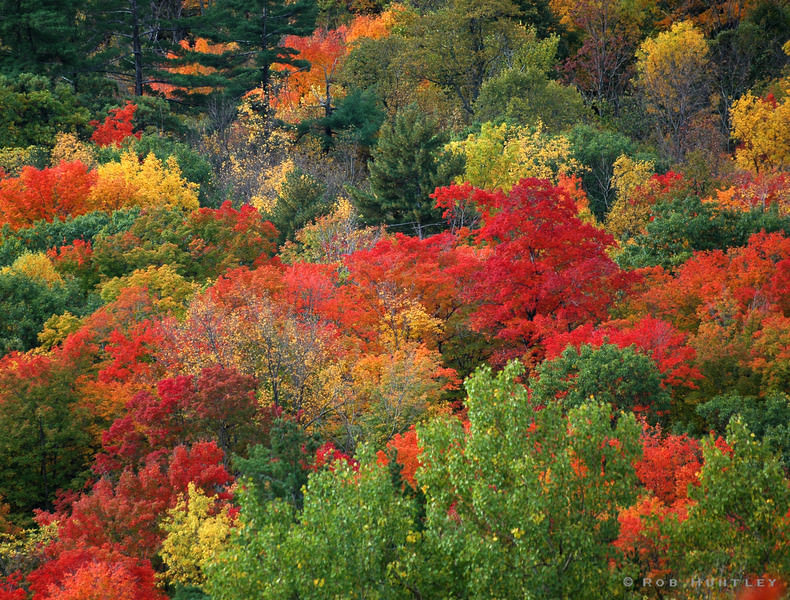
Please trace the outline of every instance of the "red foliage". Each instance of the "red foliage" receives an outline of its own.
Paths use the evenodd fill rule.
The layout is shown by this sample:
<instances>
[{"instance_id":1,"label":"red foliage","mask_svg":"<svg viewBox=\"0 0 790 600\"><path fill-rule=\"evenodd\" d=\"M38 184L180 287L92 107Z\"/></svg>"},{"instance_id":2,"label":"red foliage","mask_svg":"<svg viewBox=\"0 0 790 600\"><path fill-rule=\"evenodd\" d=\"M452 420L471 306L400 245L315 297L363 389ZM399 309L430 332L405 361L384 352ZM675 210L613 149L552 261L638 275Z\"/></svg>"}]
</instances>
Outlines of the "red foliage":
<instances>
[{"instance_id":1,"label":"red foliage","mask_svg":"<svg viewBox=\"0 0 790 600\"><path fill-rule=\"evenodd\" d=\"M28 227L41 220L51 222L56 219L63 220L67 217L88 213L87 201L90 190L96 179L96 173L81 162L60 162L57 166L39 170L31 166L24 167L18 177L0 180L0 225L9 224L12 229Z\"/></svg>"},{"instance_id":2,"label":"red foliage","mask_svg":"<svg viewBox=\"0 0 790 600\"><path fill-rule=\"evenodd\" d=\"M324 467L334 471L333 464L339 460L346 462L356 472L359 468L359 463L349 455L337 449L331 441L329 441L320 446L316 451L314 463L310 466L310 470L317 471Z\"/></svg>"},{"instance_id":3,"label":"red foliage","mask_svg":"<svg viewBox=\"0 0 790 600\"><path fill-rule=\"evenodd\" d=\"M148 560L139 560L125 556L110 545L99 547L70 549L59 552L54 559L44 564L29 575L30 588L33 593L32 600L166 600L166 596L156 588L154 572Z\"/></svg>"},{"instance_id":4,"label":"red foliage","mask_svg":"<svg viewBox=\"0 0 790 600\"><path fill-rule=\"evenodd\" d=\"M661 525L668 517L682 521L687 518L687 503L680 501L670 508L654 496L644 496L634 506L621 510L618 519L620 526L619 536L612 545L631 557L640 565L646 577L660 577L667 574L667 559L670 542L668 536L661 532Z\"/></svg>"},{"instance_id":5,"label":"red foliage","mask_svg":"<svg viewBox=\"0 0 790 600\"><path fill-rule=\"evenodd\" d=\"M263 413L255 399L256 382L254 378L220 366L205 368L198 376L179 376L159 381L156 395L144 390L136 394L126 407L126 414L114 422L102 439L104 452L96 457L95 472L102 474L127 466L138 464L146 457L166 454L180 444L212 438L227 455L231 450L240 427L250 425Z\"/></svg>"},{"instance_id":6,"label":"red foliage","mask_svg":"<svg viewBox=\"0 0 790 600\"><path fill-rule=\"evenodd\" d=\"M636 309L669 321L682 330L696 331L701 322L718 316L720 309L717 305L720 301L734 302L735 312L727 315L727 320L736 319L741 322L750 311L757 309L763 312L778 311L790 316L790 303L785 287L790 278L790 239L779 232L769 234L763 233L753 234L746 247L697 253L678 269L674 277L669 277L659 267L647 273L645 292L633 302Z\"/></svg>"},{"instance_id":7,"label":"red foliage","mask_svg":"<svg viewBox=\"0 0 790 600\"><path fill-rule=\"evenodd\" d=\"M466 304L465 290L469 288L480 265L472 247L456 245L456 240L451 234L441 234L421 239L397 234L392 238L384 238L371 249L356 252L346 257L345 264L357 289L357 294L351 303L355 305L353 328L359 331L363 327L374 329L383 317L392 313L398 303L406 299L418 302L430 316L446 320Z\"/></svg>"},{"instance_id":8,"label":"red foliage","mask_svg":"<svg viewBox=\"0 0 790 600\"><path fill-rule=\"evenodd\" d=\"M545 340L546 359L558 357L569 344L579 348L583 343L598 347L605 343L613 344L623 349L632 345L650 356L662 374L662 386L674 388L696 389L702 375L694 365L696 354L695 350L687 345L687 334L680 332L670 323L651 317L644 317L635 323L624 321L610 321L596 327L588 323L569 332L558 332Z\"/></svg>"},{"instance_id":9,"label":"red foliage","mask_svg":"<svg viewBox=\"0 0 790 600\"><path fill-rule=\"evenodd\" d=\"M252 265L257 262L265 262L276 250L277 231L270 221L264 221L257 209L247 204L236 211L230 201L225 201L218 210L204 207L190 213L186 222L190 256L200 264L202 269L217 275L230 266L241 264Z\"/></svg>"},{"instance_id":10,"label":"red foliage","mask_svg":"<svg viewBox=\"0 0 790 600\"><path fill-rule=\"evenodd\" d=\"M21 587L23 578L21 572L14 572L5 577L0 577L0 600L25 600L27 596L26 591Z\"/></svg>"},{"instance_id":11,"label":"red foliage","mask_svg":"<svg viewBox=\"0 0 790 600\"><path fill-rule=\"evenodd\" d=\"M41 523L59 520L58 543L65 549L111 545L128 556L146 558L156 551L163 536L157 524L162 515L175 505L179 495L185 493L190 481L210 495L215 493L232 481L223 464L224 454L214 442L197 442L190 447L178 446L167 457L160 453L152 453L138 470L126 467L114 485L108 477L98 480L89 491L71 504L70 515L64 510L54 514L42 513L36 518Z\"/></svg>"},{"instance_id":12,"label":"red foliage","mask_svg":"<svg viewBox=\"0 0 790 600\"><path fill-rule=\"evenodd\" d=\"M91 121L90 125L96 128L91 137L91 140L101 147L113 145L119 147L124 139L133 136L140 140L141 132L133 133L134 126L132 122L135 113L137 109L137 105L127 101L126 105L122 108L114 108L109 110L110 114L105 119L103 123L95 120Z\"/></svg>"},{"instance_id":13,"label":"red foliage","mask_svg":"<svg viewBox=\"0 0 790 600\"><path fill-rule=\"evenodd\" d=\"M127 381L132 378L144 378L151 375L153 358L163 339L163 333L159 324L146 320L139 323L131 322L131 330L127 332L115 329L108 335L106 350L111 362L99 374L99 381Z\"/></svg>"},{"instance_id":14,"label":"red foliage","mask_svg":"<svg viewBox=\"0 0 790 600\"><path fill-rule=\"evenodd\" d=\"M71 265L75 268L83 266L90 262L92 255L92 250L91 243L80 239L75 239L71 244L54 247L47 251L47 256L57 265L61 263L65 263Z\"/></svg>"},{"instance_id":15,"label":"red foliage","mask_svg":"<svg viewBox=\"0 0 790 600\"><path fill-rule=\"evenodd\" d=\"M740 589L736 596L737 600L779 600L785 597L787 586L786 582L781 578L776 575L770 574L764 574L761 576L751 576L747 577L753 587L748 588L744 587ZM762 585L758 586L757 582L762 579Z\"/></svg>"},{"instance_id":16,"label":"red foliage","mask_svg":"<svg viewBox=\"0 0 790 600\"><path fill-rule=\"evenodd\" d=\"M506 355L534 354L537 346L549 333L603 320L615 294L627 286L631 277L619 269L605 252L615 243L611 236L577 218L577 207L567 191L554 187L547 180L523 179L507 195L501 191L491 192L465 186L459 191L455 185L444 191L437 189L437 203L468 193L482 215L482 227L473 235L482 256L482 264L468 298L478 305L471 318L473 325L482 331L489 331L509 345Z\"/></svg>"},{"instance_id":17,"label":"red foliage","mask_svg":"<svg viewBox=\"0 0 790 600\"><path fill-rule=\"evenodd\" d=\"M701 447L698 441L685 435L670 435L664 436L658 427L652 428L646 427L642 437L643 447L643 457L634 465L636 474L642 484L667 506L672 505L676 502L688 498L688 485L698 485L698 475L702 467Z\"/></svg>"},{"instance_id":18,"label":"red foliage","mask_svg":"<svg viewBox=\"0 0 790 600\"><path fill-rule=\"evenodd\" d=\"M423 449L418 445L417 431L413 426L402 434L397 434L388 442L387 447L395 452L395 459L397 463L401 465L401 475L404 481L410 485L413 489L416 489L415 472L422 464L419 457ZM389 458L384 451L377 452L378 463L386 466L389 462Z\"/></svg>"}]
</instances>

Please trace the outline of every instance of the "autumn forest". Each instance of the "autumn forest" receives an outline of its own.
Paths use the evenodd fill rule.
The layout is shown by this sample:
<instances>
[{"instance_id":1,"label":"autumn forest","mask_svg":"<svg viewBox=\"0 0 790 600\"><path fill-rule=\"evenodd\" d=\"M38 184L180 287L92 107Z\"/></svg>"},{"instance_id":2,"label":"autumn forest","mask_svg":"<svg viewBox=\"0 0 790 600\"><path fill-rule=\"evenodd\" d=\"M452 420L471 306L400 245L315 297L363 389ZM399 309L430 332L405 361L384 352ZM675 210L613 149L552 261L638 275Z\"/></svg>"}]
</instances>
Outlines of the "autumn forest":
<instances>
[{"instance_id":1,"label":"autumn forest","mask_svg":"<svg viewBox=\"0 0 790 600\"><path fill-rule=\"evenodd\" d=\"M790 591L790 0L0 0L0 600L478 600L633 599L780 600Z\"/></svg>"}]
</instances>

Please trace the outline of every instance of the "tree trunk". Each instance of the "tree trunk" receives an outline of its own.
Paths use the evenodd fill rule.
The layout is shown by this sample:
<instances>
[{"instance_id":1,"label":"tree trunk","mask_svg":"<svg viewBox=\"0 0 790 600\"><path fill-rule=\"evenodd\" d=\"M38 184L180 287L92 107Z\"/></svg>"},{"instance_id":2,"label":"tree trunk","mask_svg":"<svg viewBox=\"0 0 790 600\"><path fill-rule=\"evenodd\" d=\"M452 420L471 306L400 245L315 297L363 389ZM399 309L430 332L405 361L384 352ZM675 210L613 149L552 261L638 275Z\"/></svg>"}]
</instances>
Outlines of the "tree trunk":
<instances>
[{"instance_id":1,"label":"tree trunk","mask_svg":"<svg viewBox=\"0 0 790 600\"><path fill-rule=\"evenodd\" d=\"M134 96L142 96L143 92L143 73L142 54L140 34L140 25L139 12L137 0L130 0L130 9L132 21L132 37L134 68Z\"/></svg>"}]
</instances>

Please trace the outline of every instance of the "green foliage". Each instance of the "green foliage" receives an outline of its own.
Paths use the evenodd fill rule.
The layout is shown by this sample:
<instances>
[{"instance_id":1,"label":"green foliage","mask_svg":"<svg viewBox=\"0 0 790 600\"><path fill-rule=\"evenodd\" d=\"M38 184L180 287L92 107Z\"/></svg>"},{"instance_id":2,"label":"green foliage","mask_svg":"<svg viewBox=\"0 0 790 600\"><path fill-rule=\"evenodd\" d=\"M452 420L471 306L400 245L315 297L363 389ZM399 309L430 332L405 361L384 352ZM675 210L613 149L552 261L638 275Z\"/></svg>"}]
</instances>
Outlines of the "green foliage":
<instances>
[{"instance_id":1,"label":"green foliage","mask_svg":"<svg viewBox=\"0 0 790 600\"><path fill-rule=\"evenodd\" d=\"M328 152L337 142L343 142L362 149L368 149L375 144L376 135L384 119L384 114L377 105L375 95L372 91L355 89L350 94L339 100L336 106L332 108L329 115L322 118L306 120L299 124L298 131L302 134L309 132L318 138L324 150Z\"/></svg>"},{"instance_id":2,"label":"green foliage","mask_svg":"<svg viewBox=\"0 0 790 600\"><path fill-rule=\"evenodd\" d=\"M198 34L220 43L235 43L238 48L219 55L195 54L188 59L199 61L210 67L222 69L216 75L194 78L197 85L222 85L225 93L237 98L251 89L262 88L267 94L275 73L272 69L273 64L305 67L305 61L299 59L296 50L281 45L284 37L289 35L308 36L314 29L318 6L314 0L223 0L211 4L196 23Z\"/></svg>"},{"instance_id":3,"label":"green foliage","mask_svg":"<svg viewBox=\"0 0 790 600\"><path fill-rule=\"evenodd\" d=\"M204 593L203 590L198 587L188 586L177 586L174 593L170 596L171 600L211 600L211 597Z\"/></svg>"},{"instance_id":4,"label":"green foliage","mask_svg":"<svg viewBox=\"0 0 790 600\"><path fill-rule=\"evenodd\" d=\"M371 224L413 224L418 231L424 225L435 223L441 219L441 214L430 197L437 186L449 184L454 176L462 172L462 160L457 155L444 150L446 138L435 122L415 105L410 105L382 126L379 142L374 151L372 160L369 164L371 189L371 194L356 194L357 205L364 219Z\"/></svg>"},{"instance_id":5,"label":"green foliage","mask_svg":"<svg viewBox=\"0 0 790 600\"><path fill-rule=\"evenodd\" d=\"M293 419L278 418L273 422L269 438L269 445L259 444L250 449L248 458L235 457L234 464L242 478L252 484L248 493L249 498L261 504L275 499L283 501L291 505L297 510L301 510L304 498L303 493L308 477L306 461L310 461L320 443L318 436L309 434Z\"/></svg>"},{"instance_id":6,"label":"green foliage","mask_svg":"<svg viewBox=\"0 0 790 600\"><path fill-rule=\"evenodd\" d=\"M689 508L689 518L675 527L668 547L674 551L673 574L702 577L724 574L729 578L741 578L757 573L785 574L790 568L790 552L788 546L789 523L785 516L790 508L790 492L780 460L773 453L768 440L758 442L741 419L734 418L727 427L726 446L715 443L712 437L703 443L704 465L700 474L700 486L691 488L690 496L696 503Z\"/></svg>"},{"instance_id":7,"label":"green foliage","mask_svg":"<svg viewBox=\"0 0 790 600\"><path fill-rule=\"evenodd\" d=\"M93 421L86 410L78 406L79 397L73 386L73 376L66 368L46 368L39 376L18 375L7 367L0 375L0 387L4 393L0 404L0 427L4 433L0 438L0 495L12 506L12 517L19 523L28 523L34 508L50 508L57 489L78 489L84 478L89 459L94 448L90 429Z\"/></svg>"},{"instance_id":8,"label":"green foliage","mask_svg":"<svg viewBox=\"0 0 790 600\"><path fill-rule=\"evenodd\" d=\"M228 548L208 570L208 591L215 600L245 599L249 598L274 599L294 597L319 600L327 598L367 598L392 599L403 598L407 591L401 583L398 571L398 559L411 531L415 528L412 503L398 495L387 469L379 465L371 451L361 454L358 473L342 460L310 476L305 492L303 510L296 516L291 505L279 500L261 504L249 488L240 495L242 526L234 531Z\"/></svg>"},{"instance_id":9,"label":"green foliage","mask_svg":"<svg viewBox=\"0 0 790 600\"><path fill-rule=\"evenodd\" d=\"M395 34L379 39L362 38L356 41L340 67L338 75L338 83L349 89L360 89L374 93L379 102L390 116L403 108L412 101L416 87L416 82L404 72L400 58L408 46L408 41L400 35Z\"/></svg>"},{"instance_id":10,"label":"green foliage","mask_svg":"<svg viewBox=\"0 0 790 600\"><path fill-rule=\"evenodd\" d=\"M605 344L597 348L585 344L578 350L572 346L567 347L560 357L543 362L537 369L537 377L530 380L533 402L539 405L553 404L558 401L566 410L577 407L591 400L608 404L615 410L650 412L654 418L669 408L670 396L661 386L661 375L651 358L636 351L634 347L621 348L611 344Z\"/></svg>"},{"instance_id":11,"label":"green foliage","mask_svg":"<svg viewBox=\"0 0 790 600\"><path fill-rule=\"evenodd\" d=\"M275 206L270 216L271 221L277 229L280 235L279 239L281 243L293 238L294 233L313 220L329 212L332 207L331 202L326 193L326 186L315 178L300 169L296 168L287 173Z\"/></svg>"},{"instance_id":12,"label":"green foliage","mask_svg":"<svg viewBox=\"0 0 790 600\"><path fill-rule=\"evenodd\" d=\"M71 87L63 83L53 86L46 77L25 73L11 79L0 74L0 147L54 146L56 133L63 131L76 132L85 127L89 119L88 111L79 105Z\"/></svg>"},{"instance_id":13,"label":"green foliage","mask_svg":"<svg viewBox=\"0 0 790 600\"><path fill-rule=\"evenodd\" d=\"M525 42L520 46L512 60L512 65L483 83L475 107L475 117L482 122L492 121L496 123L506 121L512 124L533 126L542 123L549 132L561 131L588 116L582 97L575 87L562 85L549 77L553 68L559 40L557 36L540 39L536 37L535 31L531 29Z\"/></svg>"},{"instance_id":14,"label":"green foliage","mask_svg":"<svg viewBox=\"0 0 790 600\"><path fill-rule=\"evenodd\" d=\"M653 208L651 221L646 224L646 233L635 236L632 243L627 244L615 260L624 268L634 268L658 265L671 269L682 264L696 251L723 249L745 245L751 235L760 231L772 232L779 231L790 232L790 217L780 215L774 206L764 210L759 208L748 212L721 210L711 203L704 203L697 197L690 196L657 203Z\"/></svg>"},{"instance_id":15,"label":"green foliage","mask_svg":"<svg viewBox=\"0 0 790 600\"><path fill-rule=\"evenodd\" d=\"M134 208L116 211L110 215L98 211L60 221L47 222L42 220L32 227L13 231L6 225L0 232L0 265L9 265L24 252L44 252L52 248L69 244L78 239L90 242L100 235L114 235L129 229L139 214L139 209Z\"/></svg>"},{"instance_id":16,"label":"green foliage","mask_svg":"<svg viewBox=\"0 0 790 600\"><path fill-rule=\"evenodd\" d=\"M600 221L604 220L615 200L615 191L612 185L615 161L622 155L632 156L635 151L635 144L626 136L617 132L601 130L589 125L582 124L575 127L570 131L569 136L575 159L582 165L587 168L582 175L582 183L589 199L591 211Z\"/></svg>"},{"instance_id":17,"label":"green foliage","mask_svg":"<svg viewBox=\"0 0 790 600\"><path fill-rule=\"evenodd\" d=\"M79 27L79 12L85 9L85 4L77 0L44 0L33 2L21 2L14 0L1 0L0 5L0 71L13 76L25 71L40 73L54 73L68 71L85 58L80 54L88 48L81 47L86 32Z\"/></svg>"},{"instance_id":18,"label":"green foliage","mask_svg":"<svg viewBox=\"0 0 790 600\"><path fill-rule=\"evenodd\" d=\"M452 0L440 5L438 9L413 20L405 29L408 46L404 53L403 68L418 80L423 79L435 84L449 97L453 97L459 108L469 116L474 115L474 106L486 78L504 66L508 55L522 42L525 35L524 29L518 25L519 7L509 0Z\"/></svg>"},{"instance_id":19,"label":"green foliage","mask_svg":"<svg viewBox=\"0 0 790 600\"><path fill-rule=\"evenodd\" d=\"M440 596L476 599L521 597L540 598L588 597L592 580L599 598L623 583L609 579L608 544L617 537L617 509L636 499L635 478L632 463L640 454L639 426L632 414L621 414L614 428L609 405L592 401L564 412L558 403L550 403L541 410L518 380L525 370L519 363L512 363L494 377L489 367L481 369L467 381L469 428L468 435L458 420L435 421L418 430L425 467L417 471L417 480L427 496L425 541L427 553L438 553L437 561L452 564L451 580L442 582Z\"/></svg>"},{"instance_id":20,"label":"green foliage","mask_svg":"<svg viewBox=\"0 0 790 600\"><path fill-rule=\"evenodd\" d=\"M697 413L705 419L706 425L723 434L728 423L737 415L748 428L758 439L763 440L774 454L781 455L785 468L790 468L790 399L787 394L778 392L765 398L747 397L732 393L716 397L697 407Z\"/></svg>"},{"instance_id":21,"label":"green foliage","mask_svg":"<svg viewBox=\"0 0 790 600\"><path fill-rule=\"evenodd\" d=\"M0 168L8 175L17 177L24 166L32 166L39 169L45 168L49 159L49 153L48 149L38 146L29 146L25 148L11 147L0 147Z\"/></svg>"},{"instance_id":22,"label":"green foliage","mask_svg":"<svg viewBox=\"0 0 790 600\"><path fill-rule=\"evenodd\" d=\"M47 320L54 315L60 314L67 310L79 315L91 312L95 307L85 303L84 298L77 286L70 283L49 285L43 281L31 278L23 274L10 272L0 273L0 355L13 350L26 351L38 345L38 334Z\"/></svg>"}]
</instances>

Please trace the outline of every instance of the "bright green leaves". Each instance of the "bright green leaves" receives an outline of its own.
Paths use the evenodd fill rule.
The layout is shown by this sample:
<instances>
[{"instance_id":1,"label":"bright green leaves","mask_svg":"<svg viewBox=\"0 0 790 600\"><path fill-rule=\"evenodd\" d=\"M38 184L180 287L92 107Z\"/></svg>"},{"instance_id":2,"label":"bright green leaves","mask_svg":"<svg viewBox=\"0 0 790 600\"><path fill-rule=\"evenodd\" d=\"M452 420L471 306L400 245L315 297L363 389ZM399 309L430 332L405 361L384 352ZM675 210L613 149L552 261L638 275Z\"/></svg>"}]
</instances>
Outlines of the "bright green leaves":
<instances>
[{"instance_id":1,"label":"bright green leaves","mask_svg":"<svg viewBox=\"0 0 790 600\"><path fill-rule=\"evenodd\" d=\"M639 428L633 415L622 416L613 429L609 406L591 402L570 410L566 418L557 402L535 411L526 389L516 381L524 368L513 362L494 378L488 368L478 371L467 383L470 425L467 436L460 424L436 422L420 431L426 467L418 471L417 479L427 498L427 530L425 534L454 565L470 598L512 597L528 591L536 597L574 597L595 579L597 590L606 585L608 544L617 534L616 515L618 507L630 503L635 496L635 478L631 462L639 455Z\"/></svg>"}]
</instances>

